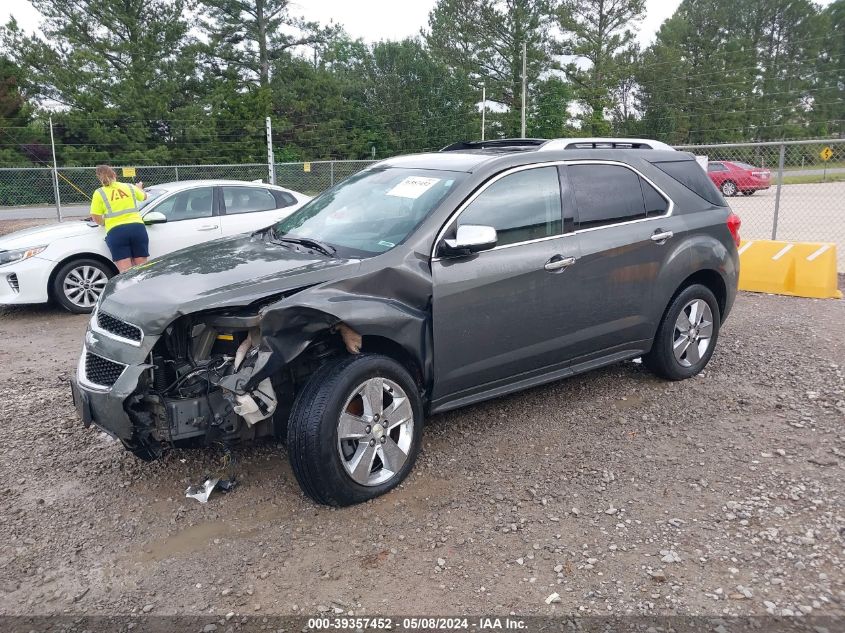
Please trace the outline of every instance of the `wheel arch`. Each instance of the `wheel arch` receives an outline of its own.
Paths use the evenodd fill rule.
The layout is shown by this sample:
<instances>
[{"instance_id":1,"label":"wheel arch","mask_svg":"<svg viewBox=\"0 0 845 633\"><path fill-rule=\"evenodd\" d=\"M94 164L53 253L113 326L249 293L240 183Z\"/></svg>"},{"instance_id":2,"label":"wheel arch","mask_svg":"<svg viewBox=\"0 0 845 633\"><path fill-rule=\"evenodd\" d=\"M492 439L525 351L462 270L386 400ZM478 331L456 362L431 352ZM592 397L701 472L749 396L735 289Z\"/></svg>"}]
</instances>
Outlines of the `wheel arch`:
<instances>
[{"instance_id":1,"label":"wheel arch","mask_svg":"<svg viewBox=\"0 0 845 633\"><path fill-rule=\"evenodd\" d=\"M411 353L396 341L380 335L363 335L361 353L374 353L383 355L393 359L405 368L409 373L423 394L425 383L422 368Z\"/></svg>"},{"instance_id":2,"label":"wheel arch","mask_svg":"<svg viewBox=\"0 0 845 633\"><path fill-rule=\"evenodd\" d=\"M55 300L54 291L54 283L59 270L68 263L78 259L92 259L103 263L115 276L119 271L112 261L100 254L89 252L83 253L75 253L64 258L56 262L51 271L47 283L48 298Z\"/></svg>"},{"instance_id":3,"label":"wheel arch","mask_svg":"<svg viewBox=\"0 0 845 633\"><path fill-rule=\"evenodd\" d=\"M727 285L721 274L715 270L711 269L703 269L695 272L682 281L671 297L667 305L671 304L675 297L686 288L695 284L699 284L708 288L714 295L717 299L720 315L724 314L727 306Z\"/></svg>"}]
</instances>

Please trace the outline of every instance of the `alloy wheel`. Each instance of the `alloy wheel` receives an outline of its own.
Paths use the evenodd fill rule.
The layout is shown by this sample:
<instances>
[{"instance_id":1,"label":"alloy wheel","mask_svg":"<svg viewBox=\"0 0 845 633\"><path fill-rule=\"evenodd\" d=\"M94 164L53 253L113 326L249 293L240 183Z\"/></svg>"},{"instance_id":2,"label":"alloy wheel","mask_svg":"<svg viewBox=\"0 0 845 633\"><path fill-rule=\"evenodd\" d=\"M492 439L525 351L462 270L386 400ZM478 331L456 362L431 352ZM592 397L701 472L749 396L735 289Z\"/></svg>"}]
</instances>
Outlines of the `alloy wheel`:
<instances>
[{"instance_id":1,"label":"alloy wheel","mask_svg":"<svg viewBox=\"0 0 845 633\"><path fill-rule=\"evenodd\" d=\"M731 197L729 196L734 196L737 192L737 188L735 184L731 181L725 181L722 186L722 193L726 196Z\"/></svg>"},{"instance_id":2,"label":"alloy wheel","mask_svg":"<svg viewBox=\"0 0 845 633\"><path fill-rule=\"evenodd\" d=\"M701 299L693 299L680 312L675 323L673 341L673 352L676 359L684 368L697 364L706 353L710 345L713 333L713 317L711 309L707 302Z\"/></svg>"},{"instance_id":3,"label":"alloy wheel","mask_svg":"<svg viewBox=\"0 0 845 633\"><path fill-rule=\"evenodd\" d=\"M82 265L70 270L65 277L63 283L64 296L73 304L82 308L92 308L96 303L108 280L106 273L97 267L89 265Z\"/></svg>"},{"instance_id":4,"label":"alloy wheel","mask_svg":"<svg viewBox=\"0 0 845 633\"><path fill-rule=\"evenodd\" d=\"M373 377L360 384L346 400L338 420L337 431L337 448L345 471L356 483L366 486L374 486L383 484L399 473L408 459L415 431L413 410L408 396L398 384L383 377Z\"/></svg>"}]
</instances>

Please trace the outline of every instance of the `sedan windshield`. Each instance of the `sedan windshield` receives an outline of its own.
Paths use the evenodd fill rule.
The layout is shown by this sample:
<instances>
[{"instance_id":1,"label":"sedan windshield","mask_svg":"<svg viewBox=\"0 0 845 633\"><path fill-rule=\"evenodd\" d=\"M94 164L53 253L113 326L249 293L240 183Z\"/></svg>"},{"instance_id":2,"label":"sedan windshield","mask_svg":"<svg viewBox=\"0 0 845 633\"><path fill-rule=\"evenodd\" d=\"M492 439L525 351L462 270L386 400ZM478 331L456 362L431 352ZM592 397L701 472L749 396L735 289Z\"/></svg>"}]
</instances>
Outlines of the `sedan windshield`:
<instances>
[{"instance_id":1,"label":"sedan windshield","mask_svg":"<svg viewBox=\"0 0 845 633\"><path fill-rule=\"evenodd\" d=\"M276 239L306 239L315 240L341 250L344 256L364 256L382 253L402 242L423 221L455 184L466 176L461 172L400 168L382 168L362 171L319 196L274 226L273 234Z\"/></svg>"},{"instance_id":2,"label":"sedan windshield","mask_svg":"<svg viewBox=\"0 0 845 633\"><path fill-rule=\"evenodd\" d=\"M142 201L138 201L138 206L139 210L145 207L154 200L162 195L167 192L164 189L150 188L145 190L147 197Z\"/></svg>"}]
</instances>

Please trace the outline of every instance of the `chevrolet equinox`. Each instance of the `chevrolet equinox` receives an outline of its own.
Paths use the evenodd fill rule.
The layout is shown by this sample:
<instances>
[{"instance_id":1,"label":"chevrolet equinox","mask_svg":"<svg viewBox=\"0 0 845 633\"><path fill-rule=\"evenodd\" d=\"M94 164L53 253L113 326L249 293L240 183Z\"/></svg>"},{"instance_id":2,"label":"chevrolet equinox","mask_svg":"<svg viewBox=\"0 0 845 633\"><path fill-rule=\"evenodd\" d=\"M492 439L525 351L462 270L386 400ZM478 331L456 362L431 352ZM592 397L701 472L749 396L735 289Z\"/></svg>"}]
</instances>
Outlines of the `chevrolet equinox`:
<instances>
[{"instance_id":1,"label":"chevrolet equinox","mask_svg":"<svg viewBox=\"0 0 845 633\"><path fill-rule=\"evenodd\" d=\"M306 494L319 503L341 506L364 501L391 490L407 476L418 456L425 417L636 357L657 375L673 381L693 377L708 363L737 292L739 221L693 156L648 140L508 140L457 143L438 152L390 158L359 172L266 229L212 241L167 255L110 279L93 312L71 390L84 425L93 424L116 437L139 458L152 461L171 446L231 445L264 437L284 440L294 474Z\"/></svg>"}]
</instances>

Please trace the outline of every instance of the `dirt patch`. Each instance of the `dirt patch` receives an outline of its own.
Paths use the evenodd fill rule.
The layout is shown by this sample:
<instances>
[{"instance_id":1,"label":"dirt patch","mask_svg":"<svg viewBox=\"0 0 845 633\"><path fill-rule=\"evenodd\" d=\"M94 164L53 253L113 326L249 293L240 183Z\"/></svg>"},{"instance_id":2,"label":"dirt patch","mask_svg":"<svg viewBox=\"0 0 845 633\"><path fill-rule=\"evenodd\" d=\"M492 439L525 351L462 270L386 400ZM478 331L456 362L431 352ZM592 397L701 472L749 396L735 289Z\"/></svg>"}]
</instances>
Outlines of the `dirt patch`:
<instances>
[{"instance_id":1,"label":"dirt patch","mask_svg":"<svg viewBox=\"0 0 845 633\"><path fill-rule=\"evenodd\" d=\"M220 465L214 451L175 451L153 464L142 464L106 435L81 427L72 408L67 383L79 354L86 320L49 307L6 309L0 316L0 363L3 505L0 515L0 613L127 613L144 610L154 614L311 614L336 606L355 614L603 614L843 614L843 472L845 468L845 338L841 334L845 302L741 294L706 373L678 384L658 380L637 363L625 363L428 420L422 453L415 471L399 489L370 503L341 510L315 506L300 493L281 445L263 444L237 450L243 481L231 494L215 493L206 506L184 498L186 485ZM545 604L552 591L561 594L561 603Z\"/></svg>"},{"instance_id":2,"label":"dirt patch","mask_svg":"<svg viewBox=\"0 0 845 633\"><path fill-rule=\"evenodd\" d=\"M0 219L0 236L6 235L13 232L36 226L54 223L56 220L40 219L17 219L13 220L9 219Z\"/></svg>"}]
</instances>

